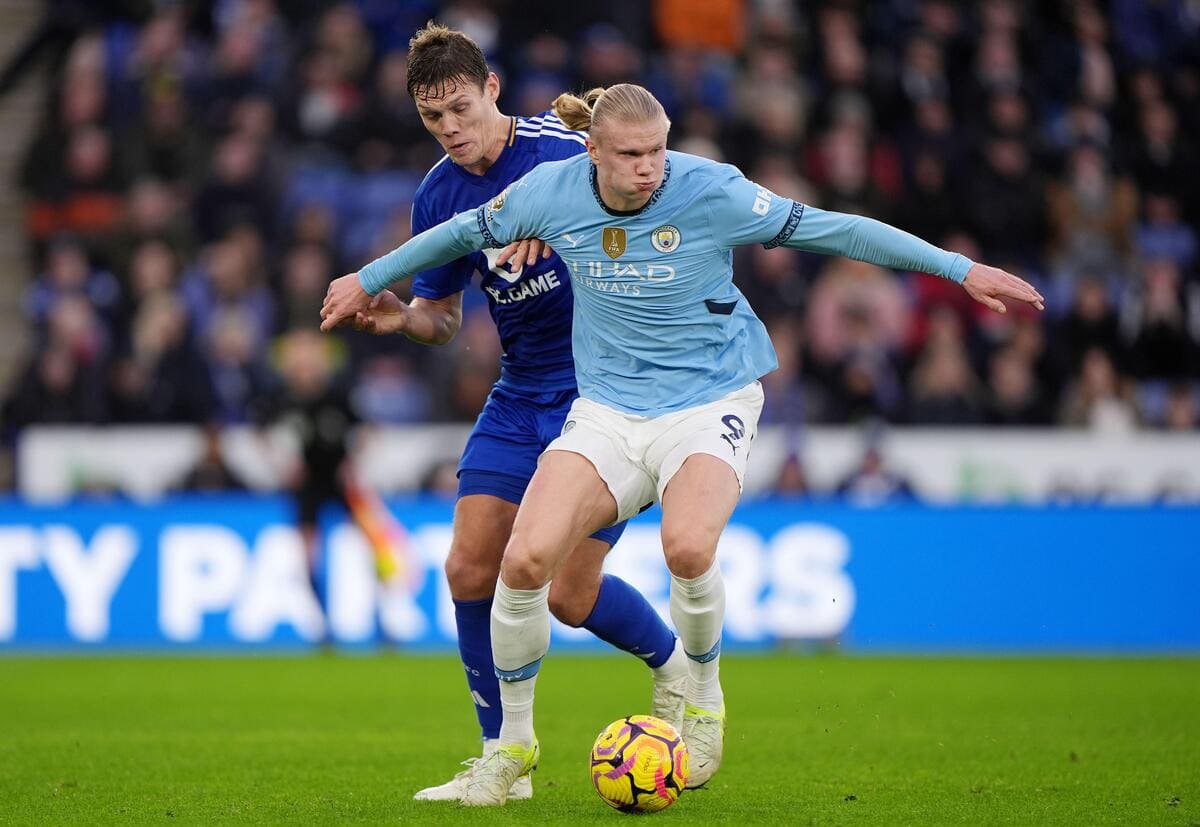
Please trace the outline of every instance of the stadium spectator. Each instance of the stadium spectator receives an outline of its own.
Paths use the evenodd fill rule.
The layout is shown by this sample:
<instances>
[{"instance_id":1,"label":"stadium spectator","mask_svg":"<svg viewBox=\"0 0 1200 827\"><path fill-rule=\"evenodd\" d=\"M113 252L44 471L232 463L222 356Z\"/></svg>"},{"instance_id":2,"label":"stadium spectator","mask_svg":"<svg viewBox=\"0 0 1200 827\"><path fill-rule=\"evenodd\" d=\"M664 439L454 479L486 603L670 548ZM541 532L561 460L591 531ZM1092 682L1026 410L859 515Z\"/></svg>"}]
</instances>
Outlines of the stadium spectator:
<instances>
[{"instance_id":1,"label":"stadium spectator","mask_svg":"<svg viewBox=\"0 0 1200 827\"><path fill-rule=\"evenodd\" d=\"M186 302L190 321L197 336L206 336L218 312L224 309L239 310L247 324L255 347L260 347L269 340L274 329L276 303L268 288L262 282L262 241L253 224L243 224L223 238L209 245L203 253L202 260L183 277L181 293Z\"/></svg>"},{"instance_id":2,"label":"stadium spectator","mask_svg":"<svg viewBox=\"0 0 1200 827\"><path fill-rule=\"evenodd\" d=\"M916 494L907 478L897 472L886 467L880 446L875 443L875 438L868 438L868 443L857 466L835 486L835 493L857 506L874 507L890 503L916 500Z\"/></svg>"},{"instance_id":3,"label":"stadium spectator","mask_svg":"<svg viewBox=\"0 0 1200 827\"><path fill-rule=\"evenodd\" d=\"M1107 168L1107 161L1096 147L1083 144L1072 149L1067 157L1068 172L1065 180L1051 183L1048 188L1048 214L1051 235L1049 253L1054 266L1065 273L1093 272L1103 275L1126 275L1130 269L1137 215L1137 194L1132 182L1126 178L1113 176Z\"/></svg>"},{"instance_id":4,"label":"stadium spectator","mask_svg":"<svg viewBox=\"0 0 1200 827\"><path fill-rule=\"evenodd\" d=\"M65 344L55 342L38 353L18 376L15 386L4 401L0 416L4 442L9 445L21 428L35 424L98 424L106 420L102 374L82 366Z\"/></svg>"},{"instance_id":5,"label":"stadium spectator","mask_svg":"<svg viewBox=\"0 0 1200 827\"><path fill-rule=\"evenodd\" d=\"M203 450L196 463L178 482L174 487L175 491L188 493L217 494L247 490L245 484L224 459L220 428L210 425L203 429Z\"/></svg>"},{"instance_id":6,"label":"stadium spectator","mask_svg":"<svg viewBox=\"0 0 1200 827\"><path fill-rule=\"evenodd\" d=\"M1137 424L1137 413L1133 403L1130 382L1120 377L1108 353L1099 348L1094 347L1084 352L1079 371L1066 391L1059 414L1059 421L1066 426L1093 428L1098 431L1129 431Z\"/></svg>"},{"instance_id":7,"label":"stadium spectator","mask_svg":"<svg viewBox=\"0 0 1200 827\"><path fill-rule=\"evenodd\" d=\"M1177 383L1170 388L1167 398L1163 420L1163 424L1168 430L1184 432L1196 429L1200 423L1200 402L1196 387L1187 383Z\"/></svg>"},{"instance_id":8,"label":"stadium spectator","mask_svg":"<svg viewBox=\"0 0 1200 827\"><path fill-rule=\"evenodd\" d=\"M982 396L978 381L969 363L965 349L957 343L943 344L928 344L915 366L910 384L911 398L909 420L912 424L933 425L949 425L978 424L982 419Z\"/></svg>"},{"instance_id":9,"label":"stadium spectator","mask_svg":"<svg viewBox=\"0 0 1200 827\"><path fill-rule=\"evenodd\" d=\"M182 262L191 259L195 253L194 234L190 218L186 213L184 200L178 191L162 179L142 178L130 186L123 223L107 240L100 253L128 291L132 277L130 273L131 259L145 242L157 242L165 245L172 256L176 258L175 269L179 269Z\"/></svg>"},{"instance_id":10,"label":"stadium spectator","mask_svg":"<svg viewBox=\"0 0 1200 827\"><path fill-rule=\"evenodd\" d=\"M979 167L965 187L964 204L970 225L985 255L1002 261L1026 263L1039 260L1047 234L1043 186L1033 168L1029 148L1016 137L999 134L993 134L984 139L980 152Z\"/></svg>"},{"instance_id":11,"label":"stadium spectator","mask_svg":"<svg viewBox=\"0 0 1200 827\"><path fill-rule=\"evenodd\" d=\"M1187 271L1197 260L1197 254L1200 247L1196 229L1182 220L1178 200L1169 194L1148 192L1143 197L1143 220L1137 229L1137 246L1139 254L1146 259L1162 258L1172 260L1182 271Z\"/></svg>"},{"instance_id":12,"label":"stadium spectator","mask_svg":"<svg viewBox=\"0 0 1200 827\"><path fill-rule=\"evenodd\" d=\"M1196 374L1197 343L1192 332L1197 326L1190 323L1188 309L1183 300L1184 287L1178 266L1170 259L1155 259L1144 262L1141 284L1136 296L1127 304L1130 338L1130 370L1138 378L1156 378L1179 379Z\"/></svg>"},{"instance_id":13,"label":"stadium spectator","mask_svg":"<svg viewBox=\"0 0 1200 827\"><path fill-rule=\"evenodd\" d=\"M108 132L99 125L89 123L72 128L67 138L60 163L47 160L52 165L36 174L35 195L30 205L28 223L30 234L35 243L44 241L56 233L68 231L98 242L117 229L123 213L123 182L115 160L113 142Z\"/></svg>"},{"instance_id":14,"label":"stadium spectator","mask_svg":"<svg viewBox=\"0 0 1200 827\"><path fill-rule=\"evenodd\" d=\"M129 310L135 311L146 298L161 291L173 291L178 287L179 273L179 261L175 250L165 242L157 239L149 239L134 247L128 269L126 293Z\"/></svg>"},{"instance_id":15,"label":"stadium spectator","mask_svg":"<svg viewBox=\"0 0 1200 827\"><path fill-rule=\"evenodd\" d=\"M158 179L173 187L180 196L201 182L208 154L207 135L200 129L193 112L194 102L189 101L179 82L171 80L153 88L141 103L140 114L122 133L123 161L127 174L134 179L151 178Z\"/></svg>"},{"instance_id":16,"label":"stadium spectator","mask_svg":"<svg viewBox=\"0 0 1200 827\"><path fill-rule=\"evenodd\" d=\"M285 330L311 326L312 313L319 313L328 280L328 274L334 270L332 255L326 246L314 242L301 242L292 246L284 256L282 273L277 298L279 303L276 316Z\"/></svg>"},{"instance_id":17,"label":"stadium spectator","mask_svg":"<svg viewBox=\"0 0 1200 827\"><path fill-rule=\"evenodd\" d=\"M351 392L351 402L358 416L364 421L382 424L401 424L428 421L432 413L432 406L429 392L422 382L411 361L399 355L380 355L366 361Z\"/></svg>"},{"instance_id":18,"label":"stadium spectator","mask_svg":"<svg viewBox=\"0 0 1200 827\"><path fill-rule=\"evenodd\" d=\"M193 212L200 241L206 243L216 240L238 225L249 225L268 238L275 226L274 218L276 206L270 182L266 179L263 147L249 134L235 133L223 139L214 149L209 178L196 195Z\"/></svg>"},{"instance_id":19,"label":"stadium spectator","mask_svg":"<svg viewBox=\"0 0 1200 827\"><path fill-rule=\"evenodd\" d=\"M206 423L213 414L215 403L212 386L204 363L192 344L185 306L177 294L166 289L151 294L141 303L132 321L127 351L118 354L113 363L109 405L111 421L121 423Z\"/></svg>"},{"instance_id":20,"label":"stadium spectator","mask_svg":"<svg viewBox=\"0 0 1200 827\"><path fill-rule=\"evenodd\" d=\"M214 315L201 341L201 356L205 363L213 391L214 408L211 417L224 424L243 423L253 420L256 411L275 390L275 385L255 338L255 325L243 308L230 307L218 310Z\"/></svg>"},{"instance_id":21,"label":"stadium spectator","mask_svg":"<svg viewBox=\"0 0 1200 827\"><path fill-rule=\"evenodd\" d=\"M24 308L29 317L43 333L53 309L65 296L81 296L103 321L105 338L111 340L111 327L119 310L121 292L118 283L111 273L93 266L88 251L79 238L66 234L60 234L50 241L45 256L45 268L25 297Z\"/></svg>"},{"instance_id":22,"label":"stadium spectator","mask_svg":"<svg viewBox=\"0 0 1200 827\"><path fill-rule=\"evenodd\" d=\"M1085 353L1094 348L1102 349L1117 365L1126 362L1124 343L1120 333L1120 323L1104 281L1094 276L1086 274L1076 282L1074 295L1069 310L1057 325L1055 355L1059 372L1064 375L1074 374L1079 368Z\"/></svg>"},{"instance_id":23,"label":"stadium spectator","mask_svg":"<svg viewBox=\"0 0 1200 827\"><path fill-rule=\"evenodd\" d=\"M1011 425L1040 426L1050 424L1050 413L1033 367L1015 346L1008 346L997 351L990 357L988 380L985 421L993 425Z\"/></svg>"},{"instance_id":24,"label":"stadium spectator","mask_svg":"<svg viewBox=\"0 0 1200 827\"><path fill-rule=\"evenodd\" d=\"M779 367L763 379L765 401L760 420L765 423L776 423L797 426L806 421L821 421L828 402L822 390L812 382L803 369L804 340L802 324L793 316L778 316L766 321L768 332L776 349ZM766 308L772 305L762 304Z\"/></svg>"},{"instance_id":25,"label":"stadium spectator","mask_svg":"<svg viewBox=\"0 0 1200 827\"><path fill-rule=\"evenodd\" d=\"M791 450L787 454L770 490L775 495L798 499L812 496L812 492L803 460L798 450Z\"/></svg>"}]
</instances>

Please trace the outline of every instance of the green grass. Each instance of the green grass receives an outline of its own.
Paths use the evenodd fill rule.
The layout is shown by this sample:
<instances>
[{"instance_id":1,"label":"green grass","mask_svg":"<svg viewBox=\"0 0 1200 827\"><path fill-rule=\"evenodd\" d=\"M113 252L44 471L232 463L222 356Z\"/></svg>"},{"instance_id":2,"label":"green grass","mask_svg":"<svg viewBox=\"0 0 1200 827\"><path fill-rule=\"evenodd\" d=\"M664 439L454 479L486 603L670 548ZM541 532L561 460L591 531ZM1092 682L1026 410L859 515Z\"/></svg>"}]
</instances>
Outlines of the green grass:
<instances>
[{"instance_id":1,"label":"green grass","mask_svg":"<svg viewBox=\"0 0 1200 827\"><path fill-rule=\"evenodd\" d=\"M410 801L413 790L446 779L477 746L473 716L456 659L416 656L0 658L0 823L524 822L621 824L628 817L607 809L587 784L586 759L593 736L612 719L647 708L649 687L647 670L631 659L550 655L539 680L538 731L544 748L533 800L486 813ZM724 657L722 670L730 719L724 767L706 789L687 793L657 821L913 824L1200 824L1200 660L842 658L823 656Z\"/></svg>"}]
</instances>

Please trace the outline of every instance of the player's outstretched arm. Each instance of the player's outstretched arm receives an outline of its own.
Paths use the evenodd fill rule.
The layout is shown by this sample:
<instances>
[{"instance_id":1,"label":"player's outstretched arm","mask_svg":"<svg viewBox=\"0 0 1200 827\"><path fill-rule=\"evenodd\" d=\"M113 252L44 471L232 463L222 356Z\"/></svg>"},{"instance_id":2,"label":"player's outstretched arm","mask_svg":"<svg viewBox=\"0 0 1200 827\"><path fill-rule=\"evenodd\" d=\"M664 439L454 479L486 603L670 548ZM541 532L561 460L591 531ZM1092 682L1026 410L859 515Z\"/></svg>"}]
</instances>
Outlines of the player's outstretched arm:
<instances>
[{"instance_id":1,"label":"player's outstretched arm","mask_svg":"<svg viewBox=\"0 0 1200 827\"><path fill-rule=\"evenodd\" d=\"M787 246L851 258L887 267L939 275L962 285L971 297L1000 314L1007 311L1001 299L1006 298L1027 303L1039 310L1044 310L1044 298L1034 287L1024 280L997 268L973 262L963 256L942 249L895 227L873 219L804 206L799 208L799 219L793 223L794 231L781 242Z\"/></svg>"},{"instance_id":2,"label":"player's outstretched arm","mask_svg":"<svg viewBox=\"0 0 1200 827\"><path fill-rule=\"evenodd\" d=\"M460 328L462 319L462 291L440 299L414 298L411 304L406 303L389 290L384 290L374 297L368 309L357 313L353 323L354 329L378 335L402 334L422 344L437 345L445 344L452 340Z\"/></svg>"},{"instance_id":3,"label":"player's outstretched arm","mask_svg":"<svg viewBox=\"0 0 1200 827\"><path fill-rule=\"evenodd\" d=\"M351 324L359 312L368 310L374 297L393 283L421 271L445 264L466 254L484 249L488 244L478 225L475 212L469 211L460 214L414 237L396 249L368 264L356 273L351 273L334 280L329 287L321 311L321 331L328 332L343 324Z\"/></svg>"}]
</instances>

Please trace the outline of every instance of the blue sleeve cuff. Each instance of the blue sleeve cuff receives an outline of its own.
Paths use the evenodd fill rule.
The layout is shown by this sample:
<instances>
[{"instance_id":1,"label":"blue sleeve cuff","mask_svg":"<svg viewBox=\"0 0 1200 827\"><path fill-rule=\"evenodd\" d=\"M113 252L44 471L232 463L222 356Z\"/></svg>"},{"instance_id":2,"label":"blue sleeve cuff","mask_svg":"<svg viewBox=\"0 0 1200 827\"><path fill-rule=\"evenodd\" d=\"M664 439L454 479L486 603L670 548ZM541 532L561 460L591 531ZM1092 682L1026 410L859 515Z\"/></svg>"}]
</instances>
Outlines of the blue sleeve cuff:
<instances>
[{"instance_id":1,"label":"blue sleeve cuff","mask_svg":"<svg viewBox=\"0 0 1200 827\"><path fill-rule=\"evenodd\" d=\"M372 296L376 295L386 288L391 280L387 279L386 275L379 272L382 268L378 266L383 258L373 261L359 270L358 276L360 285L365 292Z\"/></svg>"},{"instance_id":2,"label":"blue sleeve cuff","mask_svg":"<svg viewBox=\"0 0 1200 827\"><path fill-rule=\"evenodd\" d=\"M949 267L943 275L950 280L961 285L964 281L970 269L974 266L974 262L961 254L953 253Z\"/></svg>"}]
</instances>

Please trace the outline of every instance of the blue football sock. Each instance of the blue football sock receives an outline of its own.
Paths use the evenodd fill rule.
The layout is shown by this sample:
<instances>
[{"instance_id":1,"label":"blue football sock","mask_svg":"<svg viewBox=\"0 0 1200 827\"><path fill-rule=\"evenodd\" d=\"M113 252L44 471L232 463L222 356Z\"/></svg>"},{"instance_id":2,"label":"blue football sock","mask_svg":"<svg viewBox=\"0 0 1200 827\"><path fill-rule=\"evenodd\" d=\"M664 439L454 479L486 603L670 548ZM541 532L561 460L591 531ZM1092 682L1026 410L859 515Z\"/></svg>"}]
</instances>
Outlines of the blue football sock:
<instances>
[{"instance_id":1,"label":"blue football sock","mask_svg":"<svg viewBox=\"0 0 1200 827\"><path fill-rule=\"evenodd\" d=\"M629 584L617 577L607 574L603 577L596 604L582 626L604 641L640 657L652 668L657 668L667 661L675 647L675 636L645 598Z\"/></svg>"},{"instance_id":2,"label":"blue football sock","mask_svg":"<svg viewBox=\"0 0 1200 827\"><path fill-rule=\"evenodd\" d=\"M499 737L503 714L501 706L499 683L495 673L490 635L492 596L484 599L472 601L454 601L455 617L458 635L458 646L483 738L492 739Z\"/></svg>"}]
</instances>

